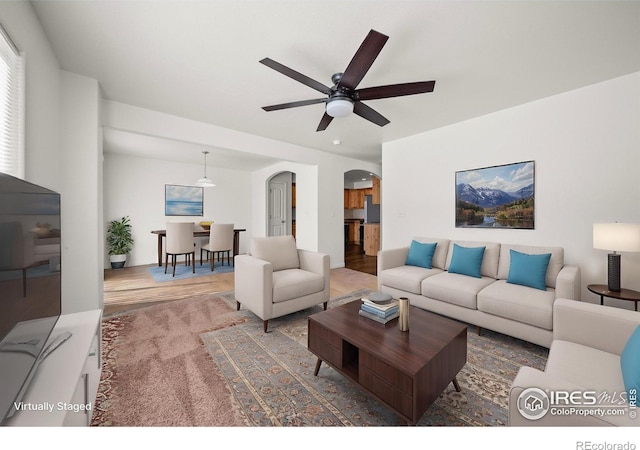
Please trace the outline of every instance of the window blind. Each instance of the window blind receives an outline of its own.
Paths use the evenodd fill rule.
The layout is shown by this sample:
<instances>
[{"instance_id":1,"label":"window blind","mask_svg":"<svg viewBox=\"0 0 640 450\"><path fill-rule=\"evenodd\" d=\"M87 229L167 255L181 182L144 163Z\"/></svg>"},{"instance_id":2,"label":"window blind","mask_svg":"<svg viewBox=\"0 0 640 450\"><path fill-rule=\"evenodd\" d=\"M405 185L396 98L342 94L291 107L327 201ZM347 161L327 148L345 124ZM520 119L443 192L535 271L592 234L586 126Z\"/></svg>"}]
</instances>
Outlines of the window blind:
<instances>
[{"instance_id":1,"label":"window blind","mask_svg":"<svg viewBox=\"0 0 640 450\"><path fill-rule=\"evenodd\" d=\"M18 50L2 26L0 24L0 171L24 179L25 175L24 132L24 82L23 59Z\"/></svg>"}]
</instances>

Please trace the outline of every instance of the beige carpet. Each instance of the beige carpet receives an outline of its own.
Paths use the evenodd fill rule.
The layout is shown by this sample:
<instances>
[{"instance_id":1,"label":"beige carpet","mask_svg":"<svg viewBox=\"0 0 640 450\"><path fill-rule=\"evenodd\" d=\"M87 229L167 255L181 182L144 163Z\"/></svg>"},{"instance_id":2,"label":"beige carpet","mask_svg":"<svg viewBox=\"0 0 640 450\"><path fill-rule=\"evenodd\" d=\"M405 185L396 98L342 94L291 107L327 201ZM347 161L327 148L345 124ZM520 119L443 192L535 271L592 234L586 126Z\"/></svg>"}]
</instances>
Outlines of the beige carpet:
<instances>
[{"instance_id":1,"label":"beige carpet","mask_svg":"<svg viewBox=\"0 0 640 450\"><path fill-rule=\"evenodd\" d=\"M245 426L246 421L234 406L233 397L215 362L211 359L200 338L200 333L234 325L246 321L246 315L238 313L215 294L209 294L142 308L105 317L103 321L103 371L92 422L92 426Z\"/></svg>"}]
</instances>

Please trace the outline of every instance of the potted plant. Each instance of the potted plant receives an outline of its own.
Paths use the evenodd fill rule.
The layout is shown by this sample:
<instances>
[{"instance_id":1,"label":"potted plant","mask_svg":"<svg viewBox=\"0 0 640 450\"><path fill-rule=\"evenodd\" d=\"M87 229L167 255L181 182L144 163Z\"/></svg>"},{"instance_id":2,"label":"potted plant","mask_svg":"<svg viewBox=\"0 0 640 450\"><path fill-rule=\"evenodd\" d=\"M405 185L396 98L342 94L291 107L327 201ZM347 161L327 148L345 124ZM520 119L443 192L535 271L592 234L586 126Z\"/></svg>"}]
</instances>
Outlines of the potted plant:
<instances>
[{"instance_id":1,"label":"potted plant","mask_svg":"<svg viewBox=\"0 0 640 450\"><path fill-rule=\"evenodd\" d=\"M108 249L112 269L119 269L124 267L126 261L126 257L131 251L134 240L131 233L131 226L129 217L125 216L118 220L112 220L109 224L107 231L107 239Z\"/></svg>"}]
</instances>

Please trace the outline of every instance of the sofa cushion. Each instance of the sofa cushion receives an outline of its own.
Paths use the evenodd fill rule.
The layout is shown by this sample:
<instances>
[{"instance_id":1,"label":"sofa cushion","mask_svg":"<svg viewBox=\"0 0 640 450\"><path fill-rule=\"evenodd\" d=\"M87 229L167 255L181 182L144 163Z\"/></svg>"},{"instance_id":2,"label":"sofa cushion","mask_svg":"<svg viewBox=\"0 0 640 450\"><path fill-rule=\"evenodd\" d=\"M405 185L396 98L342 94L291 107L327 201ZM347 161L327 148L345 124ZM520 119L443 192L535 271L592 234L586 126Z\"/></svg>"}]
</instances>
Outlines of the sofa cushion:
<instances>
[{"instance_id":1,"label":"sofa cushion","mask_svg":"<svg viewBox=\"0 0 640 450\"><path fill-rule=\"evenodd\" d=\"M640 397L640 326L638 326L632 334L625 346L620 357L620 362L622 374L626 391L628 394L635 388L636 397Z\"/></svg>"},{"instance_id":2,"label":"sofa cushion","mask_svg":"<svg viewBox=\"0 0 640 450\"><path fill-rule=\"evenodd\" d=\"M273 273L273 302L276 303L285 301L316 293L322 291L324 287L324 277L318 274L298 269L285 269Z\"/></svg>"},{"instance_id":3,"label":"sofa cushion","mask_svg":"<svg viewBox=\"0 0 640 450\"><path fill-rule=\"evenodd\" d=\"M552 253L538 254L529 254L523 253L510 249L510 268L507 280L508 283L517 284L530 287L541 290L546 290L546 274L550 258Z\"/></svg>"},{"instance_id":4,"label":"sofa cushion","mask_svg":"<svg viewBox=\"0 0 640 450\"><path fill-rule=\"evenodd\" d=\"M556 288L556 280L560 271L564 265L564 249L561 247L552 247L530 246L506 244L502 244L500 248L499 260L497 278L504 280L508 278L510 266L510 250L512 249L522 253L533 254L538 254L551 253L546 275L546 286Z\"/></svg>"},{"instance_id":5,"label":"sofa cushion","mask_svg":"<svg viewBox=\"0 0 640 450\"><path fill-rule=\"evenodd\" d=\"M449 250L447 256L447 262L445 268L447 271L449 266L453 252L453 246L454 244L465 247L485 247L481 269L481 275L486 277L497 278L498 268L498 262L500 254L500 244L493 242L471 241L451 241L449 244Z\"/></svg>"},{"instance_id":6,"label":"sofa cushion","mask_svg":"<svg viewBox=\"0 0 640 450\"><path fill-rule=\"evenodd\" d=\"M378 274L379 283L383 285L404 291L420 295L421 291L421 283L424 279L444 272L440 269L434 268L430 269L414 266L407 266L405 265L381 271Z\"/></svg>"},{"instance_id":7,"label":"sofa cushion","mask_svg":"<svg viewBox=\"0 0 640 450\"><path fill-rule=\"evenodd\" d=\"M486 313L528 324L549 330L553 330L553 304L555 300L555 290L551 289L544 291L514 284L509 284L504 280L498 280L478 293L478 299L477 308Z\"/></svg>"},{"instance_id":8,"label":"sofa cushion","mask_svg":"<svg viewBox=\"0 0 640 450\"><path fill-rule=\"evenodd\" d=\"M422 281L421 288L422 295L437 300L472 309L477 309L477 295L481 290L495 281L494 279L486 277L479 278L471 277L464 275L446 272L443 272L439 274L428 278Z\"/></svg>"},{"instance_id":9,"label":"sofa cushion","mask_svg":"<svg viewBox=\"0 0 640 450\"><path fill-rule=\"evenodd\" d=\"M463 247L453 243L453 251L448 270L449 272L458 274L481 278L481 268L485 247Z\"/></svg>"},{"instance_id":10,"label":"sofa cushion","mask_svg":"<svg viewBox=\"0 0 640 450\"><path fill-rule=\"evenodd\" d=\"M554 340L551 345L545 371L550 374L569 381L590 390L606 391L610 396L624 391L624 387L620 365L620 357L614 354L572 342L560 340Z\"/></svg>"},{"instance_id":11,"label":"sofa cushion","mask_svg":"<svg viewBox=\"0 0 640 450\"><path fill-rule=\"evenodd\" d=\"M445 270L447 261L447 256L449 251L450 239L423 237L414 237L415 241L423 243L437 243L435 250L432 260L432 267L440 269Z\"/></svg>"},{"instance_id":12,"label":"sofa cushion","mask_svg":"<svg viewBox=\"0 0 640 450\"><path fill-rule=\"evenodd\" d=\"M262 237L255 237L250 240L250 254L255 257L269 262L272 264L274 272L287 269L292 269L300 267L299 259L295 240L292 235L284 236Z\"/></svg>"},{"instance_id":13,"label":"sofa cushion","mask_svg":"<svg viewBox=\"0 0 640 450\"><path fill-rule=\"evenodd\" d=\"M428 269L432 269L432 261L437 243L423 243L413 240L412 240L406 260L405 264L413 266L423 267Z\"/></svg>"}]
</instances>

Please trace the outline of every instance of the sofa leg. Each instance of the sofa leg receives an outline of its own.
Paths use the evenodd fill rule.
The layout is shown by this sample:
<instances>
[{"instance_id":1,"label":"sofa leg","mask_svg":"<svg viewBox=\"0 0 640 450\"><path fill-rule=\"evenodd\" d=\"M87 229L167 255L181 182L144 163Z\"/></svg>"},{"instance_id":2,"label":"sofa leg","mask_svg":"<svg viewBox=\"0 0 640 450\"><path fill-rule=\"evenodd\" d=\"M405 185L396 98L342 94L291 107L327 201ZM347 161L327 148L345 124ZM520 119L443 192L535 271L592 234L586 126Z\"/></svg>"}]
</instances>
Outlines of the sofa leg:
<instances>
[{"instance_id":1,"label":"sofa leg","mask_svg":"<svg viewBox=\"0 0 640 450\"><path fill-rule=\"evenodd\" d=\"M324 310L327 310L328 306L328 302L324 302L323 304Z\"/></svg>"},{"instance_id":2,"label":"sofa leg","mask_svg":"<svg viewBox=\"0 0 640 450\"><path fill-rule=\"evenodd\" d=\"M267 333L268 324L268 320L264 320L263 323L264 334L265 333Z\"/></svg>"},{"instance_id":3,"label":"sofa leg","mask_svg":"<svg viewBox=\"0 0 640 450\"><path fill-rule=\"evenodd\" d=\"M455 389L457 392L461 392L461 389L458 382L456 378L454 377L452 381L453 384Z\"/></svg>"},{"instance_id":4,"label":"sofa leg","mask_svg":"<svg viewBox=\"0 0 640 450\"><path fill-rule=\"evenodd\" d=\"M241 306L241 303L238 301L236 301L236 305L237 311L239 311Z\"/></svg>"},{"instance_id":5,"label":"sofa leg","mask_svg":"<svg viewBox=\"0 0 640 450\"><path fill-rule=\"evenodd\" d=\"M479 326L477 326L477 332L478 336L482 336L481 335L482 328Z\"/></svg>"}]
</instances>

